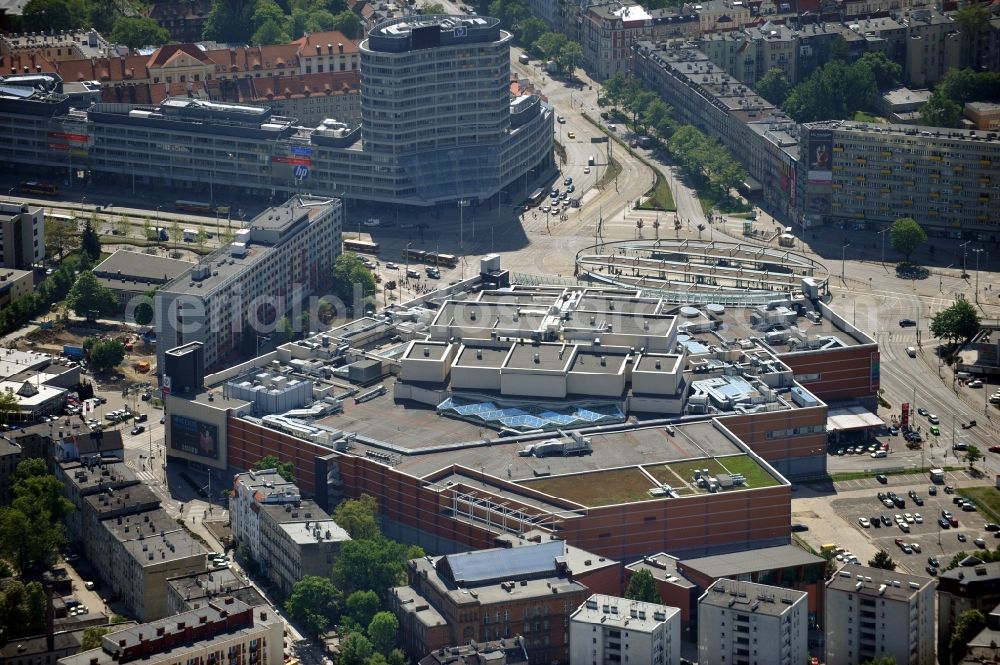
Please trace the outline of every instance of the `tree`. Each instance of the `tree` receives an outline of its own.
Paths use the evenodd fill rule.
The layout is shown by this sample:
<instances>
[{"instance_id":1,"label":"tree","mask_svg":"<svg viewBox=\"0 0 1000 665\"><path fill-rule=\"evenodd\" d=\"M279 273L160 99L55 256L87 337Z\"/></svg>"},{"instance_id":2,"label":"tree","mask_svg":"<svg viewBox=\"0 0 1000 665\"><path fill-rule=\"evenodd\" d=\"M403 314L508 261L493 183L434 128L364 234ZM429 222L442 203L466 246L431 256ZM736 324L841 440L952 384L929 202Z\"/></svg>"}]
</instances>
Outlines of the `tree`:
<instances>
[{"instance_id":1,"label":"tree","mask_svg":"<svg viewBox=\"0 0 1000 665\"><path fill-rule=\"evenodd\" d=\"M4 626L4 637L8 639L34 635L44 632L45 628L46 597L44 589L38 581L26 583L19 580L12 580L0 592L0 626Z\"/></svg>"},{"instance_id":2,"label":"tree","mask_svg":"<svg viewBox=\"0 0 1000 665\"><path fill-rule=\"evenodd\" d=\"M254 471L258 471L270 469L275 469L279 475L281 477L288 482L294 482L293 465L291 462L281 462L275 455L269 455L262 458L255 463L252 468Z\"/></svg>"},{"instance_id":3,"label":"tree","mask_svg":"<svg viewBox=\"0 0 1000 665\"><path fill-rule=\"evenodd\" d=\"M384 602L390 589L402 582L407 552L406 547L389 539L380 538L372 540L352 540L344 542L334 564L334 579L337 586L348 593L357 590L374 590Z\"/></svg>"},{"instance_id":4,"label":"tree","mask_svg":"<svg viewBox=\"0 0 1000 665\"><path fill-rule=\"evenodd\" d=\"M347 499L341 502L336 508L333 516L336 523L344 529L355 540L371 540L381 538L381 533L377 518L377 502L370 494L363 494L356 499Z\"/></svg>"},{"instance_id":5,"label":"tree","mask_svg":"<svg viewBox=\"0 0 1000 665\"><path fill-rule=\"evenodd\" d=\"M249 546L245 543L240 543L236 549L234 556L235 561L246 571L253 576L259 569L257 562L253 558Z\"/></svg>"},{"instance_id":6,"label":"tree","mask_svg":"<svg viewBox=\"0 0 1000 665\"><path fill-rule=\"evenodd\" d=\"M401 649L397 648L390 652L387 658L388 665L408 665L409 662Z\"/></svg>"},{"instance_id":7,"label":"tree","mask_svg":"<svg viewBox=\"0 0 1000 665\"><path fill-rule=\"evenodd\" d=\"M104 339L96 342L90 352L89 357L92 366L99 372L106 372L118 366L125 359L125 348L121 341L116 340Z\"/></svg>"},{"instance_id":8,"label":"tree","mask_svg":"<svg viewBox=\"0 0 1000 665\"><path fill-rule=\"evenodd\" d=\"M75 250L80 245L80 235L75 222L71 220L45 218L45 242L46 254L51 258L58 260L62 258L65 252Z\"/></svg>"},{"instance_id":9,"label":"tree","mask_svg":"<svg viewBox=\"0 0 1000 665\"><path fill-rule=\"evenodd\" d=\"M22 575L33 567L47 565L53 561L56 548L65 541L61 523L53 521L43 508L38 508L27 514L16 506L0 507L0 556L14 563Z\"/></svg>"},{"instance_id":10,"label":"tree","mask_svg":"<svg viewBox=\"0 0 1000 665\"><path fill-rule=\"evenodd\" d=\"M882 52L870 51L863 54L853 65L852 69L866 69L870 72L878 90L886 90L896 85L902 77L902 66L890 60Z\"/></svg>"},{"instance_id":11,"label":"tree","mask_svg":"<svg viewBox=\"0 0 1000 665\"><path fill-rule=\"evenodd\" d=\"M291 341L294 337L294 330L290 319L286 316L282 316L277 320L275 327L275 335L276 333L278 343L285 343Z\"/></svg>"},{"instance_id":12,"label":"tree","mask_svg":"<svg viewBox=\"0 0 1000 665\"><path fill-rule=\"evenodd\" d=\"M155 298L156 290L155 289L145 292L142 297L144 299L134 307L133 314L133 320L139 325L144 326L148 325L153 321L154 313L152 303Z\"/></svg>"},{"instance_id":13,"label":"tree","mask_svg":"<svg viewBox=\"0 0 1000 665\"><path fill-rule=\"evenodd\" d=\"M328 578L315 576L306 576L296 582L286 603L286 609L290 615L305 626L312 637L316 637L337 621L341 612L343 601L343 595Z\"/></svg>"},{"instance_id":14,"label":"tree","mask_svg":"<svg viewBox=\"0 0 1000 665\"><path fill-rule=\"evenodd\" d=\"M111 42L127 45L130 49L137 49L144 46L161 46L170 40L170 33L152 19L143 17L129 17L123 16L116 19L110 35Z\"/></svg>"},{"instance_id":15,"label":"tree","mask_svg":"<svg viewBox=\"0 0 1000 665\"><path fill-rule=\"evenodd\" d=\"M566 36L560 33L552 32L547 32L535 41L534 48L544 59L555 59L569 40Z\"/></svg>"},{"instance_id":16,"label":"tree","mask_svg":"<svg viewBox=\"0 0 1000 665\"><path fill-rule=\"evenodd\" d=\"M174 242L176 248L182 239L182 233L180 225L178 221L175 220L170 223L169 229L169 235L170 239Z\"/></svg>"},{"instance_id":17,"label":"tree","mask_svg":"<svg viewBox=\"0 0 1000 665\"><path fill-rule=\"evenodd\" d=\"M71 288L67 297L67 306L79 316L88 316L92 311L96 311L99 316L114 314L118 308L118 302L112 291L99 283L93 273L88 271L80 274Z\"/></svg>"},{"instance_id":18,"label":"tree","mask_svg":"<svg viewBox=\"0 0 1000 665\"><path fill-rule=\"evenodd\" d=\"M953 16L961 34L963 50L965 51L964 60L968 66L976 67L980 64L976 56L979 52L981 39L991 19L990 12L986 5L974 4L958 9Z\"/></svg>"},{"instance_id":19,"label":"tree","mask_svg":"<svg viewBox=\"0 0 1000 665\"><path fill-rule=\"evenodd\" d=\"M60 30L69 30L84 27L87 21L87 8L84 0L30 0L24 5L23 14L23 29L30 32Z\"/></svg>"},{"instance_id":20,"label":"tree","mask_svg":"<svg viewBox=\"0 0 1000 665\"><path fill-rule=\"evenodd\" d=\"M340 32L349 38L354 39L360 37L363 31L363 25L360 18L353 11L345 10L333 15L332 29Z\"/></svg>"},{"instance_id":21,"label":"tree","mask_svg":"<svg viewBox=\"0 0 1000 665\"><path fill-rule=\"evenodd\" d=\"M888 655L884 656L863 662L863 665L897 665L897 662L894 656Z\"/></svg>"},{"instance_id":22,"label":"tree","mask_svg":"<svg viewBox=\"0 0 1000 665\"><path fill-rule=\"evenodd\" d=\"M927 235L920 225L914 220L908 217L904 217L896 220L891 228L890 235L890 240L892 245L895 250L904 255L906 261L908 262L912 253L922 244L927 240Z\"/></svg>"},{"instance_id":23,"label":"tree","mask_svg":"<svg viewBox=\"0 0 1000 665\"><path fill-rule=\"evenodd\" d=\"M560 49L556 59L559 69L570 74L583 62L583 50L580 44L574 41L567 41Z\"/></svg>"},{"instance_id":24,"label":"tree","mask_svg":"<svg viewBox=\"0 0 1000 665\"><path fill-rule=\"evenodd\" d=\"M955 127L962 114L962 106L947 98L939 91L935 91L927 102L919 108L921 124L940 127Z\"/></svg>"},{"instance_id":25,"label":"tree","mask_svg":"<svg viewBox=\"0 0 1000 665\"><path fill-rule=\"evenodd\" d=\"M544 21L538 18L530 17L519 22L517 35L518 43L528 48L535 43L539 37L547 31L547 27Z\"/></svg>"},{"instance_id":26,"label":"tree","mask_svg":"<svg viewBox=\"0 0 1000 665\"><path fill-rule=\"evenodd\" d=\"M891 571L896 569L897 565L896 563L886 551L880 549L873 558L868 561L868 565L873 568L877 568Z\"/></svg>"},{"instance_id":27,"label":"tree","mask_svg":"<svg viewBox=\"0 0 1000 665\"><path fill-rule=\"evenodd\" d=\"M203 37L208 40L213 40L225 43L245 41L252 32L251 18L255 7L255 0L212 0L212 7L206 20Z\"/></svg>"},{"instance_id":28,"label":"tree","mask_svg":"<svg viewBox=\"0 0 1000 665\"><path fill-rule=\"evenodd\" d=\"M958 300L952 305L934 314L931 320L930 331L936 338L949 340L953 343L970 338L976 334L980 328L980 317L974 306L966 300Z\"/></svg>"},{"instance_id":29,"label":"tree","mask_svg":"<svg viewBox=\"0 0 1000 665\"><path fill-rule=\"evenodd\" d=\"M132 224L127 215L123 214L119 218L116 227L118 234L127 237L131 232Z\"/></svg>"},{"instance_id":30,"label":"tree","mask_svg":"<svg viewBox=\"0 0 1000 665\"><path fill-rule=\"evenodd\" d=\"M88 220L81 235L81 249L92 261L96 261L100 258L101 252L101 244L100 239L95 229L92 220Z\"/></svg>"},{"instance_id":31,"label":"tree","mask_svg":"<svg viewBox=\"0 0 1000 665\"><path fill-rule=\"evenodd\" d=\"M344 614L360 627L364 627L369 625L374 617L378 613L380 606L380 601L378 596L373 590L359 590L351 593L346 599Z\"/></svg>"},{"instance_id":32,"label":"tree","mask_svg":"<svg viewBox=\"0 0 1000 665\"><path fill-rule=\"evenodd\" d=\"M649 570L641 569L632 575L624 593L624 597L628 599L651 603L663 603L656 586L656 582Z\"/></svg>"},{"instance_id":33,"label":"tree","mask_svg":"<svg viewBox=\"0 0 1000 665\"><path fill-rule=\"evenodd\" d=\"M269 45L286 43L290 41L289 37L286 33L282 24L270 18L255 32L251 40L255 45Z\"/></svg>"},{"instance_id":34,"label":"tree","mask_svg":"<svg viewBox=\"0 0 1000 665\"><path fill-rule=\"evenodd\" d=\"M421 10L422 14L426 15L441 14L448 14L443 4L435 2L431 2L423 5Z\"/></svg>"},{"instance_id":35,"label":"tree","mask_svg":"<svg viewBox=\"0 0 1000 665\"><path fill-rule=\"evenodd\" d=\"M67 515L74 510L73 504L62 494L62 483L46 468L44 460L33 458L21 461L16 468L13 478L13 500L12 505L30 517L38 510L43 510L44 514L39 515L39 519L46 519L55 524L62 522Z\"/></svg>"},{"instance_id":36,"label":"tree","mask_svg":"<svg viewBox=\"0 0 1000 665\"><path fill-rule=\"evenodd\" d=\"M5 423L12 419L11 416L20 412L19 401L14 393L3 390L0 393L0 423Z\"/></svg>"},{"instance_id":37,"label":"tree","mask_svg":"<svg viewBox=\"0 0 1000 665\"><path fill-rule=\"evenodd\" d=\"M763 77L757 82L756 89L759 94L776 106L782 106L787 98L791 85L784 71L781 68L775 67L767 71Z\"/></svg>"},{"instance_id":38,"label":"tree","mask_svg":"<svg viewBox=\"0 0 1000 665\"><path fill-rule=\"evenodd\" d=\"M487 14L500 20L503 28L507 30L513 30L521 21L530 17L530 13L526 5L520 0L493 0L489 5Z\"/></svg>"},{"instance_id":39,"label":"tree","mask_svg":"<svg viewBox=\"0 0 1000 665\"><path fill-rule=\"evenodd\" d=\"M97 626L91 626L85 629L81 643L80 652L86 651L100 647L102 643L102 637L111 631L110 627L99 625Z\"/></svg>"},{"instance_id":40,"label":"tree","mask_svg":"<svg viewBox=\"0 0 1000 665\"><path fill-rule=\"evenodd\" d=\"M986 627L986 618L979 610L968 610L960 614L953 630L947 646L947 659L941 658L941 662L958 663L963 659L966 653L968 642Z\"/></svg>"},{"instance_id":41,"label":"tree","mask_svg":"<svg viewBox=\"0 0 1000 665\"><path fill-rule=\"evenodd\" d=\"M399 625L397 618L390 612L382 611L375 614L368 626L368 636L375 650L383 654L388 654L395 646L398 639Z\"/></svg>"},{"instance_id":42,"label":"tree","mask_svg":"<svg viewBox=\"0 0 1000 665\"><path fill-rule=\"evenodd\" d=\"M373 655L374 649L372 644L362 632L356 631L351 633L341 645L340 656L340 665L365 665L366 659Z\"/></svg>"},{"instance_id":43,"label":"tree","mask_svg":"<svg viewBox=\"0 0 1000 665\"><path fill-rule=\"evenodd\" d=\"M358 256L353 253L347 252L342 254L337 258L333 267L333 278L332 291L346 304L357 301L360 310L361 301L375 293L375 281L369 269L363 264Z\"/></svg>"},{"instance_id":44,"label":"tree","mask_svg":"<svg viewBox=\"0 0 1000 665\"><path fill-rule=\"evenodd\" d=\"M967 449L965 455L965 461L968 463L970 470L974 469L975 462L983 459L983 455L978 447L970 444Z\"/></svg>"},{"instance_id":45,"label":"tree","mask_svg":"<svg viewBox=\"0 0 1000 665\"><path fill-rule=\"evenodd\" d=\"M200 226L195 237L195 242L199 250L203 250L208 238L206 231Z\"/></svg>"}]
</instances>

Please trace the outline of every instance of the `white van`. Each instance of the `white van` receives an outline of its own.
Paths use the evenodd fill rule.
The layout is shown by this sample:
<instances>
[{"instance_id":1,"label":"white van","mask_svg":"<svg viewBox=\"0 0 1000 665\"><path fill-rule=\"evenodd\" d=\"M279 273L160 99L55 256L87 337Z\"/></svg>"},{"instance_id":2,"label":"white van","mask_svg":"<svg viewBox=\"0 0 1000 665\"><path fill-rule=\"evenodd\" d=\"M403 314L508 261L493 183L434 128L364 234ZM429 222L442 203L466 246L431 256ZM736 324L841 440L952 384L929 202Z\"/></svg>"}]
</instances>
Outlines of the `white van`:
<instances>
[{"instance_id":1,"label":"white van","mask_svg":"<svg viewBox=\"0 0 1000 665\"><path fill-rule=\"evenodd\" d=\"M872 453L871 452L871 457L876 459L881 458L886 458L887 456L887 451L883 450L879 450Z\"/></svg>"}]
</instances>

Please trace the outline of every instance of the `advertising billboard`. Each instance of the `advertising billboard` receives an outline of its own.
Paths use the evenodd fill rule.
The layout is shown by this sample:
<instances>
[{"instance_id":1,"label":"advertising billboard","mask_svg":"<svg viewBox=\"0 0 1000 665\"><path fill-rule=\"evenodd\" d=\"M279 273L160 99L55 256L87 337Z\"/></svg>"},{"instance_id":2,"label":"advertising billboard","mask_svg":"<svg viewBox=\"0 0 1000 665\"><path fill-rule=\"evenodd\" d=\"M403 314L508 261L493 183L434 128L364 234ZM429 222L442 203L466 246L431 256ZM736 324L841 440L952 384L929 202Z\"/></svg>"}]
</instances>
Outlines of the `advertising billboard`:
<instances>
[{"instance_id":1,"label":"advertising billboard","mask_svg":"<svg viewBox=\"0 0 1000 665\"><path fill-rule=\"evenodd\" d=\"M810 132L808 159L809 159L807 176L808 184L832 184L832 130L815 130Z\"/></svg>"},{"instance_id":2,"label":"advertising billboard","mask_svg":"<svg viewBox=\"0 0 1000 665\"><path fill-rule=\"evenodd\" d=\"M779 185L782 192L786 194L786 199L790 202L795 202L795 186L796 169L794 163L789 156L785 155L781 165Z\"/></svg>"},{"instance_id":3,"label":"advertising billboard","mask_svg":"<svg viewBox=\"0 0 1000 665\"><path fill-rule=\"evenodd\" d=\"M180 415L173 414L171 418L171 439L170 446L175 450L189 454L218 460L219 452L218 428L215 424L206 423Z\"/></svg>"}]
</instances>

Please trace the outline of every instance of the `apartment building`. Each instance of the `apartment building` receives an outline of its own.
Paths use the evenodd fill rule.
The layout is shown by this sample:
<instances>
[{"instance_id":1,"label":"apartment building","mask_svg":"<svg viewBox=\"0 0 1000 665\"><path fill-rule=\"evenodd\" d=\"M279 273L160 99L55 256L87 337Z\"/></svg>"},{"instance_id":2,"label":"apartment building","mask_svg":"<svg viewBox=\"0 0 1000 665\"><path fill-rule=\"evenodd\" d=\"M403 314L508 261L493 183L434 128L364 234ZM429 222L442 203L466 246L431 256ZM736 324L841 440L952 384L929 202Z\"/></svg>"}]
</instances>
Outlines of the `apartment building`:
<instances>
[{"instance_id":1,"label":"apartment building","mask_svg":"<svg viewBox=\"0 0 1000 665\"><path fill-rule=\"evenodd\" d=\"M678 608L599 594L593 594L570 616L570 637L569 662L574 664L611 665L624 662L642 663L652 665L679 665L681 641L680 632L680 612Z\"/></svg>"},{"instance_id":2,"label":"apartment building","mask_svg":"<svg viewBox=\"0 0 1000 665\"><path fill-rule=\"evenodd\" d=\"M950 69L958 69L963 65L962 38L959 28L952 16L940 13L932 9L924 8L908 10L904 13L901 22L907 29L907 48L903 65L905 82L916 87L925 87L940 81Z\"/></svg>"},{"instance_id":3,"label":"apartment building","mask_svg":"<svg viewBox=\"0 0 1000 665\"><path fill-rule=\"evenodd\" d=\"M205 23L211 10L211 0L187 0L180 2L173 0L152 2L146 9L146 15L168 31L172 42L191 43L201 40L203 36Z\"/></svg>"},{"instance_id":4,"label":"apartment building","mask_svg":"<svg viewBox=\"0 0 1000 665\"><path fill-rule=\"evenodd\" d=\"M53 63L106 55L110 50L110 44L94 29L56 30L47 32L15 33L0 35L0 56L31 54L40 56Z\"/></svg>"},{"instance_id":5,"label":"apartment building","mask_svg":"<svg viewBox=\"0 0 1000 665\"><path fill-rule=\"evenodd\" d=\"M253 606L269 604L267 600L260 594L252 582L246 581L230 568L212 568L212 569L167 579L167 615L173 615L200 608L218 597L229 596Z\"/></svg>"},{"instance_id":6,"label":"apartment building","mask_svg":"<svg viewBox=\"0 0 1000 665\"><path fill-rule=\"evenodd\" d=\"M5 438L0 438L0 505L6 505L13 497L12 478L17 466L24 458L21 446L16 443Z\"/></svg>"},{"instance_id":7,"label":"apartment building","mask_svg":"<svg viewBox=\"0 0 1000 665\"><path fill-rule=\"evenodd\" d=\"M871 568L856 564L847 564L826 583L826 664L831 665L853 665L884 656L894 657L897 663L908 663L912 665L933 665L935 661L935 634L934 629L935 579L898 572Z\"/></svg>"},{"instance_id":8,"label":"apartment building","mask_svg":"<svg viewBox=\"0 0 1000 665\"><path fill-rule=\"evenodd\" d=\"M20 270L30 270L34 264L41 262L45 255L45 242L44 209L27 203L0 202L0 268L8 268Z\"/></svg>"},{"instance_id":9,"label":"apartment building","mask_svg":"<svg viewBox=\"0 0 1000 665\"><path fill-rule=\"evenodd\" d=\"M213 663L224 662L228 665L280 665L283 661L283 621L269 606L251 606L241 600L223 595L208 602L197 608L166 618L112 631L102 637L100 647L59 659L57 665L124 665L134 662L141 662L147 665L174 665L178 663Z\"/></svg>"},{"instance_id":10,"label":"apartment building","mask_svg":"<svg viewBox=\"0 0 1000 665\"><path fill-rule=\"evenodd\" d=\"M588 7L582 26L582 43L584 57L594 77L599 80L604 80L616 73L630 74L633 54L632 45L639 40L657 41L672 38L692 38L700 34L699 16L695 13L680 14L670 9L645 10L641 5L611 3Z\"/></svg>"},{"instance_id":11,"label":"apartment building","mask_svg":"<svg viewBox=\"0 0 1000 665\"><path fill-rule=\"evenodd\" d=\"M973 556L970 561L950 570L941 573L938 578L937 597L938 606L937 615L937 643L940 647L947 644L962 613L969 610L977 610L988 616L1000 602L1000 562L983 563Z\"/></svg>"},{"instance_id":12,"label":"apartment building","mask_svg":"<svg viewBox=\"0 0 1000 665\"><path fill-rule=\"evenodd\" d=\"M1000 139L996 133L904 125L877 125L844 121L828 121L801 125L801 158L797 166L797 206L804 227L820 224L840 226L859 225L880 230L903 216L913 217L932 236L993 241L1000 237L1000 215L997 203L1000 198L1000 183L996 174L996 165L1000 163Z\"/></svg>"},{"instance_id":13,"label":"apartment building","mask_svg":"<svg viewBox=\"0 0 1000 665\"><path fill-rule=\"evenodd\" d=\"M447 646L522 636L530 663L569 662L569 617L590 595L588 588L570 572L584 569L583 563L574 556L567 560L568 546L562 541L550 541L542 543L527 543L510 548L497 548L410 560L408 564L409 585L393 589L390 603L400 622L401 640L408 655L416 659Z\"/></svg>"},{"instance_id":14,"label":"apartment building","mask_svg":"<svg viewBox=\"0 0 1000 665\"><path fill-rule=\"evenodd\" d=\"M103 520L102 529L93 536L98 539L106 539L109 545L109 554L105 568L95 561L95 568L103 573L104 581L115 595L120 596L130 614L142 621L150 621L168 616L167 579L206 570L206 549L161 508L143 513Z\"/></svg>"},{"instance_id":15,"label":"apartment building","mask_svg":"<svg viewBox=\"0 0 1000 665\"><path fill-rule=\"evenodd\" d=\"M342 543L350 538L346 531L335 523L315 502L302 498L298 486L282 479L274 469L237 474L234 479L234 495L231 505L233 532L238 542L247 544L253 557L265 575L285 593L290 593L296 581L307 575L331 577L333 561Z\"/></svg>"},{"instance_id":16,"label":"apartment building","mask_svg":"<svg viewBox=\"0 0 1000 665\"><path fill-rule=\"evenodd\" d=\"M794 665L808 661L808 605L806 592L755 583L720 578L708 587L698 604L698 637L699 663L732 663L736 665Z\"/></svg>"},{"instance_id":17,"label":"apartment building","mask_svg":"<svg viewBox=\"0 0 1000 665\"><path fill-rule=\"evenodd\" d=\"M165 350L196 341L204 345L204 366L210 367L237 353L247 322L256 320L258 328L265 327L327 283L336 257L340 255L343 208L340 200L295 196L283 205L266 209L235 235L235 242L212 253L159 290L154 298L155 324L158 340L158 366L162 367Z\"/></svg>"},{"instance_id":18,"label":"apartment building","mask_svg":"<svg viewBox=\"0 0 1000 665\"><path fill-rule=\"evenodd\" d=\"M0 267L0 308L4 308L34 291L34 272L27 270L18 270Z\"/></svg>"}]
</instances>

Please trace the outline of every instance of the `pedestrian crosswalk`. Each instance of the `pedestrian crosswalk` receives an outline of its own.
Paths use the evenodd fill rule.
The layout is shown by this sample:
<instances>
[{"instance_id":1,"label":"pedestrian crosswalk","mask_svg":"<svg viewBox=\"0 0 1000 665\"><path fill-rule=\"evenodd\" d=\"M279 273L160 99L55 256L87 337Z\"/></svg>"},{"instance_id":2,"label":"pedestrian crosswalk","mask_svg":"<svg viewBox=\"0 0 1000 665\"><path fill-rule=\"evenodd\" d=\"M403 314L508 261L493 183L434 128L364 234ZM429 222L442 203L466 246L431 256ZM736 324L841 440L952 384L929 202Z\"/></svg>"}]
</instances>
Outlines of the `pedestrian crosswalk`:
<instances>
[{"instance_id":1,"label":"pedestrian crosswalk","mask_svg":"<svg viewBox=\"0 0 1000 665\"><path fill-rule=\"evenodd\" d=\"M133 458L126 461L126 465L131 468L135 472L138 479L145 484L159 484L160 480L147 459L137 459Z\"/></svg>"}]
</instances>

